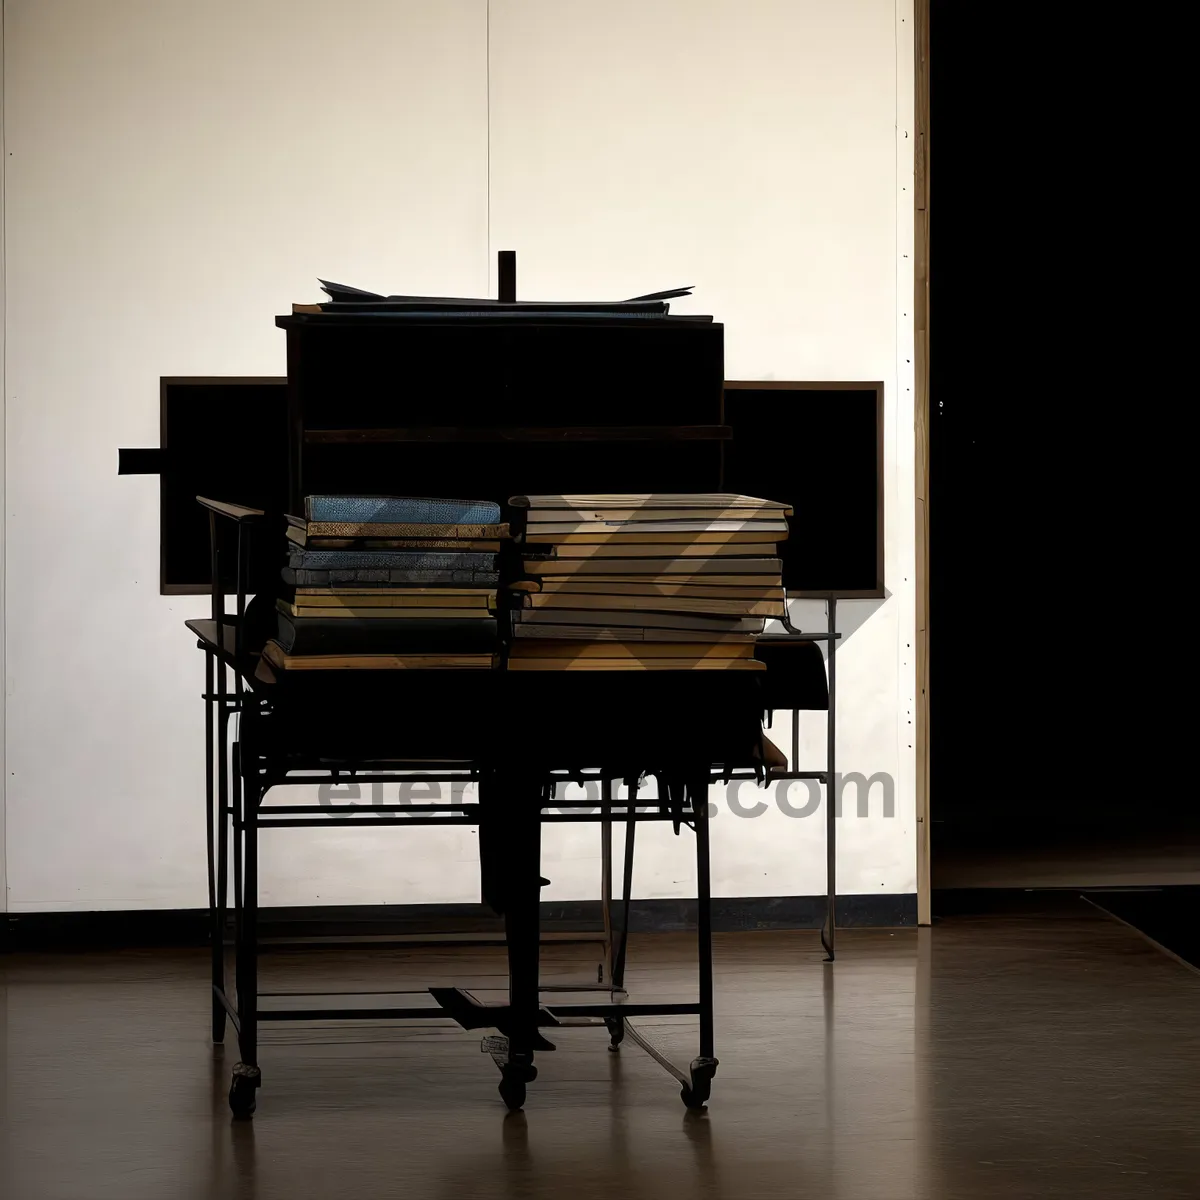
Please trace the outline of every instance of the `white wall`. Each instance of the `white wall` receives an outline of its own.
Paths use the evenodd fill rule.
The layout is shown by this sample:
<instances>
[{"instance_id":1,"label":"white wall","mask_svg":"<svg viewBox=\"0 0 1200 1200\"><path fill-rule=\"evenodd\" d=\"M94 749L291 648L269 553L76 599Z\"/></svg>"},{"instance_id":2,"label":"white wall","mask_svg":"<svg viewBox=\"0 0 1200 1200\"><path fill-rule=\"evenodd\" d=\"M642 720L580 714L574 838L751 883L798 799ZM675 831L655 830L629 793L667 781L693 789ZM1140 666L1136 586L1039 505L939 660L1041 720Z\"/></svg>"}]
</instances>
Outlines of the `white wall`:
<instances>
[{"instance_id":1,"label":"white wall","mask_svg":"<svg viewBox=\"0 0 1200 1200\"><path fill-rule=\"evenodd\" d=\"M901 893L915 891L914 775L911 744L913 587L910 199L911 40L907 0L503 0L298 2L294 0L9 0L6 63L8 306L8 873L12 910L194 906L204 902L200 658L180 624L203 600L157 596L157 481L116 476L116 447L156 444L158 375L284 373L283 337L271 320L293 300L314 299L316 274L370 286L476 295L494 287L494 249L518 249L520 292L526 296L626 295L681 283L698 285L691 307L726 322L727 377L885 380L888 600L841 606L848 637L839 660L842 770L887 771L897 780L897 815L841 821L840 891ZM395 903L477 899L476 847L472 831L282 832L263 839L265 903ZM734 818L721 800L714 832L714 888L723 895L815 894L824 890L822 819ZM586 826L548 831L545 869L554 899L596 895L598 832ZM689 842L656 828L638 855L641 895L687 895L694 885ZM820 721L805 721L808 762L821 764Z\"/></svg>"}]
</instances>

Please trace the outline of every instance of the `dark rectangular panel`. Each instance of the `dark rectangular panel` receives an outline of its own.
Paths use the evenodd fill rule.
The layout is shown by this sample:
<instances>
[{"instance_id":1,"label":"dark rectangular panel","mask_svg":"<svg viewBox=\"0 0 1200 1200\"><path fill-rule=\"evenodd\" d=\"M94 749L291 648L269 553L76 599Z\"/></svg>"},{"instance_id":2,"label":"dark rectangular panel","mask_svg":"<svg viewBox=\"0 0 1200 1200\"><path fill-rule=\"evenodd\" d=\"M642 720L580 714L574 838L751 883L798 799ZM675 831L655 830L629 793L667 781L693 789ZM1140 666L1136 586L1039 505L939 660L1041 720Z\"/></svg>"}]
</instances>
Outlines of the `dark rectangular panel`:
<instances>
[{"instance_id":1,"label":"dark rectangular panel","mask_svg":"<svg viewBox=\"0 0 1200 1200\"><path fill-rule=\"evenodd\" d=\"M195 501L198 494L263 510L270 514L283 513L287 495L286 450L286 379L271 377L233 378L167 378L161 379L161 536L160 590L165 594L203 594L210 590L209 528L207 512Z\"/></svg>"},{"instance_id":2,"label":"dark rectangular panel","mask_svg":"<svg viewBox=\"0 0 1200 1200\"><path fill-rule=\"evenodd\" d=\"M823 383L738 381L725 383L724 417L734 436L725 449L725 490L787 502L794 508L789 539L782 549L784 584L792 595L883 596L882 383Z\"/></svg>"}]
</instances>

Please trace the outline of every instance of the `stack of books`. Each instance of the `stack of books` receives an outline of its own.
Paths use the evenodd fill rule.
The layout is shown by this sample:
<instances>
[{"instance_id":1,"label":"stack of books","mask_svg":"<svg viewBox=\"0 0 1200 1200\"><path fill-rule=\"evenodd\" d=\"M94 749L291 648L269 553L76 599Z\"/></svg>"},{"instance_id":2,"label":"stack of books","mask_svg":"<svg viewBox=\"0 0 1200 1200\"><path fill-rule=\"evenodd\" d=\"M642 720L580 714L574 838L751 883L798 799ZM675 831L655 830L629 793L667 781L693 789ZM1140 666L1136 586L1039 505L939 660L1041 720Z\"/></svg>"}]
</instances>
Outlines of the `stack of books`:
<instances>
[{"instance_id":1,"label":"stack of books","mask_svg":"<svg viewBox=\"0 0 1200 1200\"><path fill-rule=\"evenodd\" d=\"M490 502L420 498L317 495L306 498L304 517L287 517L287 564L282 573L285 591L277 603L278 634L264 649L264 659L275 670L466 668L492 668L497 648L498 551L510 528L499 521L499 506Z\"/></svg>"},{"instance_id":2,"label":"stack of books","mask_svg":"<svg viewBox=\"0 0 1200 1200\"><path fill-rule=\"evenodd\" d=\"M519 495L508 502L524 521L521 531L523 579L513 584L513 639L508 668L515 670L622 670L763 669L754 656L754 641L769 619L783 616L786 608L776 544L788 537L786 504L731 494Z\"/></svg>"}]
</instances>

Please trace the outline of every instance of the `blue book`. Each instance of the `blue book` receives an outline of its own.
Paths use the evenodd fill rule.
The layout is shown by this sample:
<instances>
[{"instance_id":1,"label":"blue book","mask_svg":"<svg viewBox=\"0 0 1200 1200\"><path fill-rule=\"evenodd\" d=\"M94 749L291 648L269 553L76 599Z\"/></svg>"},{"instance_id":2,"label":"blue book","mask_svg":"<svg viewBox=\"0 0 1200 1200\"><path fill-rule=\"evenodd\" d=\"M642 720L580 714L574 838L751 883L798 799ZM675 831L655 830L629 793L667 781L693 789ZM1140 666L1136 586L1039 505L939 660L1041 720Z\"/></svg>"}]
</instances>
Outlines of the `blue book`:
<instances>
[{"instance_id":1,"label":"blue book","mask_svg":"<svg viewBox=\"0 0 1200 1200\"><path fill-rule=\"evenodd\" d=\"M385 497L314 495L305 499L305 515L308 521L320 523L479 525L490 525L500 522L500 505L490 502L482 501L417 497Z\"/></svg>"}]
</instances>

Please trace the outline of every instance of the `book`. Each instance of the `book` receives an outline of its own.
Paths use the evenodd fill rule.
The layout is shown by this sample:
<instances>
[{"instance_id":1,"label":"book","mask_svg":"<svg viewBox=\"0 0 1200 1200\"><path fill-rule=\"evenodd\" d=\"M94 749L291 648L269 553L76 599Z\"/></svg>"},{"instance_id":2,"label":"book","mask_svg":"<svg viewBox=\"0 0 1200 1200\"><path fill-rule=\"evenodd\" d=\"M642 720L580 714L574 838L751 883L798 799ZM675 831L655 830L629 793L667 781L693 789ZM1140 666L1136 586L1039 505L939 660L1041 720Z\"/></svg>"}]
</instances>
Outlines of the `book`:
<instances>
[{"instance_id":1,"label":"book","mask_svg":"<svg viewBox=\"0 0 1200 1200\"><path fill-rule=\"evenodd\" d=\"M294 569L309 570L383 569L426 570L494 570L496 566L496 555L482 553L438 551L304 550L293 548L287 556L287 566Z\"/></svg>"},{"instance_id":2,"label":"book","mask_svg":"<svg viewBox=\"0 0 1200 1200\"><path fill-rule=\"evenodd\" d=\"M664 582L610 582L607 577L588 577L561 581L551 580L533 580L521 581L521 588L514 587L515 591L545 595L639 596L648 599L676 597L687 598L704 598L755 601L762 600L785 601L785 593L783 587L762 585L750 586L728 586L723 583L724 577L705 577L707 585L692 583Z\"/></svg>"},{"instance_id":3,"label":"book","mask_svg":"<svg viewBox=\"0 0 1200 1200\"><path fill-rule=\"evenodd\" d=\"M609 611L626 610L646 612L673 612L754 616L780 618L787 612L782 600L735 600L701 597L696 598L675 596L658 598L643 596L568 594L549 593L524 596L522 602L525 608L549 608L596 609Z\"/></svg>"},{"instance_id":4,"label":"book","mask_svg":"<svg viewBox=\"0 0 1200 1200\"><path fill-rule=\"evenodd\" d=\"M544 557L570 558L643 557L668 559L694 557L770 557L778 551L774 542L742 544L737 543L703 544L682 543L678 544L661 544L632 542L619 538L607 542L591 544L566 543L554 546L552 552Z\"/></svg>"},{"instance_id":5,"label":"book","mask_svg":"<svg viewBox=\"0 0 1200 1200\"><path fill-rule=\"evenodd\" d=\"M412 589L384 588L358 590L338 589L298 588L294 590L294 605L338 609L347 607L377 609L382 611L399 609L495 607L497 590L470 588L442 588L421 587Z\"/></svg>"},{"instance_id":6,"label":"book","mask_svg":"<svg viewBox=\"0 0 1200 1200\"><path fill-rule=\"evenodd\" d=\"M792 515L789 505L760 498L721 493L654 494L592 494L512 496L508 502L514 508L534 510L545 509L608 509L635 510L647 508L675 509L698 508L711 508L768 511Z\"/></svg>"},{"instance_id":7,"label":"book","mask_svg":"<svg viewBox=\"0 0 1200 1200\"><path fill-rule=\"evenodd\" d=\"M277 610L286 616L296 618L318 618L324 620L369 620L377 622L391 622L397 625L410 624L414 621L469 618L488 619L493 617L493 611L482 606L472 608L456 607L443 608L423 607L418 608L398 607L301 606L281 600L277 602Z\"/></svg>"},{"instance_id":8,"label":"book","mask_svg":"<svg viewBox=\"0 0 1200 1200\"><path fill-rule=\"evenodd\" d=\"M492 653L498 636L496 620L476 618L392 620L351 620L331 618L296 618L278 612L276 641L286 654L365 654L374 653L397 654L458 652Z\"/></svg>"},{"instance_id":9,"label":"book","mask_svg":"<svg viewBox=\"0 0 1200 1200\"><path fill-rule=\"evenodd\" d=\"M307 539L332 538L341 540L362 538L389 539L503 540L510 537L509 523L489 524L427 524L401 523L373 524L354 522L305 522L300 518L288 517L291 527L303 528Z\"/></svg>"},{"instance_id":10,"label":"book","mask_svg":"<svg viewBox=\"0 0 1200 1200\"><path fill-rule=\"evenodd\" d=\"M395 550L400 549L423 550L486 551L499 552L502 542L498 539L418 538L377 538L371 537L353 538L309 537L305 528L289 525L286 531L287 538L299 546L311 549L324 549Z\"/></svg>"},{"instance_id":11,"label":"book","mask_svg":"<svg viewBox=\"0 0 1200 1200\"><path fill-rule=\"evenodd\" d=\"M391 654L325 654L289 655L274 641L269 641L264 648L263 657L273 667L282 671L350 670L491 669L496 663L495 655L488 653L432 653L397 655Z\"/></svg>"},{"instance_id":12,"label":"book","mask_svg":"<svg viewBox=\"0 0 1200 1200\"><path fill-rule=\"evenodd\" d=\"M650 507L626 508L603 507L550 509L540 508L528 510L527 522L573 524L597 522L617 522L637 526L644 522L695 522L717 520L734 520L753 525L763 522L777 522L786 515L790 515L791 509L766 509L682 506L674 508L654 508Z\"/></svg>"},{"instance_id":13,"label":"book","mask_svg":"<svg viewBox=\"0 0 1200 1200\"><path fill-rule=\"evenodd\" d=\"M638 588L673 586L690 587L710 585L729 590L747 588L779 588L779 579L768 574L744 575L707 574L703 575L671 574L664 575L613 573L606 572L594 574L541 574L537 579L519 580L509 585L511 590L543 591L566 586L586 592L594 591L597 585L631 585Z\"/></svg>"},{"instance_id":14,"label":"book","mask_svg":"<svg viewBox=\"0 0 1200 1200\"><path fill-rule=\"evenodd\" d=\"M423 584L427 585L468 584L478 586L499 585L499 572L495 570L413 570L391 569L344 569L322 570L299 569L287 567L281 571L283 583L293 587L323 587L365 584Z\"/></svg>"},{"instance_id":15,"label":"book","mask_svg":"<svg viewBox=\"0 0 1200 1200\"><path fill-rule=\"evenodd\" d=\"M773 576L777 583L781 572L781 560L777 558L703 558L687 557L674 559L656 558L626 558L616 559L605 557L576 559L555 557L543 559L524 558L524 569L529 574L537 576L544 575L568 577L572 575L595 574L624 576L644 573L649 575L672 574L696 575L735 572L740 576L759 575Z\"/></svg>"},{"instance_id":16,"label":"book","mask_svg":"<svg viewBox=\"0 0 1200 1200\"><path fill-rule=\"evenodd\" d=\"M649 657L654 647L646 646L647 658L626 657L612 659L590 658L509 658L508 671L565 671L710 670L746 670L761 671L766 669L766 663L753 659L707 658L673 658Z\"/></svg>"},{"instance_id":17,"label":"book","mask_svg":"<svg viewBox=\"0 0 1200 1200\"><path fill-rule=\"evenodd\" d=\"M787 521L742 521L732 520L682 521L613 522L603 521L581 522L528 522L525 529L526 541L585 537L661 541L724 540L728 537L740 536L743 540L758 541L786 540L788 529Z\"/></svg>"},{"instance_id":18,"label":"book","mask_svg":"<svg viewBox=\"0 0 1200 1200\"><path fill-rule=\"evenodd\" d=\"M625 656L643 657L649 654L655 657L691 657L744 658L753 657L754 647L752 642L685 642L657 644L651 649L643 642L607 642L602 645L572 645L558 641L534 641L530 640L513 647L512 654L523 658L566 657L586 657L615 658Z\"/></svg>"},{"instance_id":19,"label":"book","mask_svg":"<svg viewBox=\"0 0 1200 1200\"><path fill-rule=\"evenodd\" d=\"M500 518L500 505L487 501L410 497L329 495L313 495L305 498L305 517L310 522L324 523L389 524L470 524L485 525L497 523Z\"/></svg>"},{"instance_id":20,"label":"book","mask_svg":"<svg viewBox=\"0 0 1200 1200\"><path fill-rule=\"evenodd\" d=\"M515 623L512 630L514 639L599 641L668 643L669 642L739 643L753 645L756 641L756 633L719 633L707 631L660 629L646 629L630 627L585 625L530 625Z\"/></svg>"},{"instance_id":21,"label":"book","mask_svg":"<svg viewBox=\"0 0 1200 1200\"><path fill-rule=\"evenodd\" d=\"M766 619L754 617L718 616L601 610L517 609L512 614L514 623L525 625L554 624L558 623L580 625L594 624L606 627L632 626L650 629L657 628L755 634L762 633Z\"/></svg>"}]
</instances>

